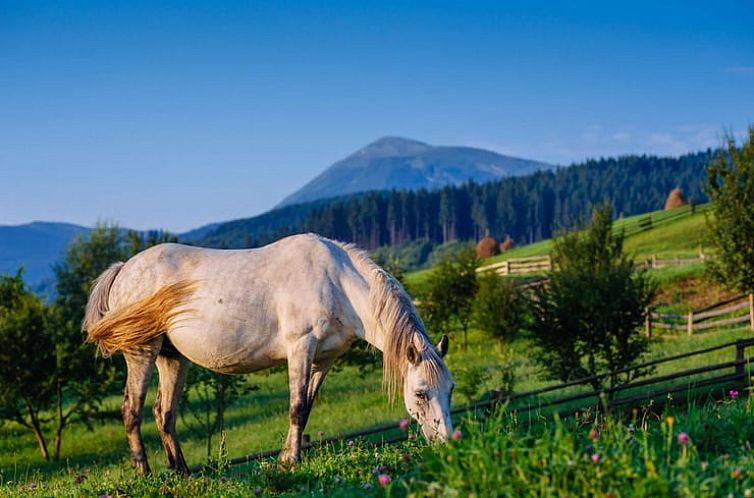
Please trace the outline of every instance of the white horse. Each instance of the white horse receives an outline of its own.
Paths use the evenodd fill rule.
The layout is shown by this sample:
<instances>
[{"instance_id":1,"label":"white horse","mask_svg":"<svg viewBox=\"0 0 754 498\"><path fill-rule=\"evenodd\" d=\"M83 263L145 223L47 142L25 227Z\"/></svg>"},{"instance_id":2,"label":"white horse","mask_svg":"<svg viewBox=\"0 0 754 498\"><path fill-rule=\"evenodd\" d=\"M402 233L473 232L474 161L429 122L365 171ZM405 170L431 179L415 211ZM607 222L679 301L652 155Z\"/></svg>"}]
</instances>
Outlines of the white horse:
<instances>
[{"instance_id":1,"label":"white horse","mask_svg":"<svg viewBox=\"0 0 754 498\"><path fill-rule=\"evenodd\" d=\"M248 373L288 362L290 394L289 429L280 457L285 464L299 460L303 431L319 387L332 363L359 337L383 352L384 382L391 396L402 387L406 408L429 440L445 440L452 429L449 409L453 380L443 360L449 344L445 336L435 348L428 337L423 324L402 285L355 248L312 234L291 236L263 248L244 250L215 250L172 244L156 245L125 262L114 264L95 281L90 295L83 326L90 342L95 342L106 356L121 350L129 370L121 409L134 467L142 473L150 472L140 430L143 404L155 363L159 374L159 387L153 411L171 468L184 473L189 472L175 433L176 412L189 361L221 373Z\"/></svg>"}]
</instances>

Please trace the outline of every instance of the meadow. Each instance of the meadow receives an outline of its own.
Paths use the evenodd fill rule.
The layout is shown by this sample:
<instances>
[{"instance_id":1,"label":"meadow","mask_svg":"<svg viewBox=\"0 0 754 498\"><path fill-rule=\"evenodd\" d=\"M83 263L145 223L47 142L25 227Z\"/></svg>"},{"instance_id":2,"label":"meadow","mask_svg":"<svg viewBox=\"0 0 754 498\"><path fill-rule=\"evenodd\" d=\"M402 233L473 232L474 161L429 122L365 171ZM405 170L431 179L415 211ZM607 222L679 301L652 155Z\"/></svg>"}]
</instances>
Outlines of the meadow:
<instances>
[{"instance_id":1,"label":"meadow","mask_svg":"<svg viewBox=\"0 0 754 498\"><path fill-rule=\"evenodd\" d=\"M229 467L228 458L279 447L286 432L288 420L287 372L278 369L248 376L248 382L259 388L241 398L226 414L226 436L213 444L213 468L187 479L167 473L165 457L149 410L145 410L144 437L155 476L138 478L129 467L124 431L118 412L120 397L106 399L106 416L88 428L80 424L73 425L63 438L62 459L43 464L31 432L11 423L0 426L0 496L42 496L350 496L359 495L472 496L717 496L731 492L741 497L754 483L751 443L754 429L749 422L753 405L746 391L732 396L719 387L707 401L671 404L662 415L646 407L605 417L594 411L561 420L546 409L519 419L503 408L482 419L468 413L459 424L458 440L432 448L417 439L386 447L375 447L368 441L338 442L311 449L295 471L279 468L273 459ZM381 371L362 372L348 365L331 372L322 387L306 430L313 441L386 422L397 421L405 416L402 400L390 405L381 388ZM470 330L468 350L462 351L459 340L452 342L447 361L459 387L453 403L456 407L494 390L501 382L501 365L510 364L515 376L515 393L555 383L544 378L541 366L534 361L530 342L524 334L505 347L478 330ZM680 255L694 254L704 235L704 212L697 212L628 236L625 247L639 258L649 254ZM696 264L651 271L661 290L657 309L680 311L726 293L705 280L703 266ZM654 337L647 361L752 336L748 327L721 329L697 335L663 334ZM205 439L185 429L185 419L178 419L178 431L189 466L206 462ZM698 357L658 366L657 375L698 366ZM511 250L509 257L546 253L549 241ZM470 365L485 369L486 375L461 395ZM720 351L704 357L705 362L729 361L730 351ZM427 273L408 274L409 289ZM146 406L152 405L156 386L151 387ZM681 431L690 439L680 443Z\"/></svg>"}]
</instances>

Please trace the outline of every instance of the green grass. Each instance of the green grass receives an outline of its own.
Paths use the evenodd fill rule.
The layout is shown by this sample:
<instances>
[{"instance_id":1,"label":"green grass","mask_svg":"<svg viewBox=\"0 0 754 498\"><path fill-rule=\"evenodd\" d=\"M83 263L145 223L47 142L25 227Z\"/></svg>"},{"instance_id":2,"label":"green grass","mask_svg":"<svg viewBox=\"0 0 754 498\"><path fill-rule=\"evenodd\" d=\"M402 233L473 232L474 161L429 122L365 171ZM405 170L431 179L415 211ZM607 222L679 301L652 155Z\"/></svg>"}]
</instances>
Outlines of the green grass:
<instances>
[{"instance_id":1,"label":"green grass","mask_svg":"<svg viewBox=\"0 0 754 498\"><path fill-rule=\"evenodd\" d=\"M627 234L624 245L625 252L638 261L645 261L654 255L659 258L696 257L706 238L706 224L705 217L712 211L709 204L697 206L694 214L689 214L689 207L683 207L668 211L658 211L630 217L614 222L615 230L625 229ZM549 239L518 247L482 261L479 265L487 265L503 261L507 259L548 255L552 249L552 240ZM426 285L427 278L432 268L406 273L405 280L408 290L419 294ZM652 228L642 231L636 231L637 222L650 214L655 223Z\"/></svg>"},{"instance_id":2,"label":"green grass","mask_svg":"<svg viewBox=\"0 0 754 498\"><path fill-rule=\"evenodd\" d=\"M70 469L51 480L36 473L0 472L0 496L196 496L219 497L263 496L395 496L437 497L444 496L575 497L646 497L669 496L689 497L748 496L754 486L754 456L750 443L754 438L752 398L745 395L720 402L670 404L661 416L647 407L629 413L603 416L591 411L563 419L540 415L530 419L519 417L502 407L486 418L468 418L460 425L457 437L445 445L429 446L411 440L392 447L374 448L359 440L351 447L343 444L327 445L310 452L294 471L279 468L274 462L264 461L228 468L220 463L219 468L186 478L166 473L144 478L119 468Z\"/></svg>"}]
</instances>

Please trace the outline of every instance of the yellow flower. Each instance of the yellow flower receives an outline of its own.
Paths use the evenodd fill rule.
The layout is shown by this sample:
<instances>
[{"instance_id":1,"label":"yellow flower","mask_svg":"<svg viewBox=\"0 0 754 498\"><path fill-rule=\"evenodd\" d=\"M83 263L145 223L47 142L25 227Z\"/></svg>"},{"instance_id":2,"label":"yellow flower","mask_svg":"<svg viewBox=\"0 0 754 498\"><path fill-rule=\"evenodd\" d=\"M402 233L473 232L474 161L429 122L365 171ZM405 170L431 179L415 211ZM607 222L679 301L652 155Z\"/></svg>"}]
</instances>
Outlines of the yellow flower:
<instances>
[{"instance_id":1,"label":"yellow flower","mask_svg":"<svg viewBox=\"0 0 754 498\"><path fill-rule=\"evenodd\" d=\"M647 471L647 475L650 477L656 477L657 475L656 469L654 464L652 461L648 461L646 465Z\"/></svg>"},{"instance_id":2,"label":"yellow flower","mask_svg":"<svg viewBox=\"0 0 754 498\"><path fill-rule=\"evenodd\" d=\"M672 430L674 423L674 418L673 416L669 416L666 418L666 422L671 430Z\"/></svg>"}]
</instances>

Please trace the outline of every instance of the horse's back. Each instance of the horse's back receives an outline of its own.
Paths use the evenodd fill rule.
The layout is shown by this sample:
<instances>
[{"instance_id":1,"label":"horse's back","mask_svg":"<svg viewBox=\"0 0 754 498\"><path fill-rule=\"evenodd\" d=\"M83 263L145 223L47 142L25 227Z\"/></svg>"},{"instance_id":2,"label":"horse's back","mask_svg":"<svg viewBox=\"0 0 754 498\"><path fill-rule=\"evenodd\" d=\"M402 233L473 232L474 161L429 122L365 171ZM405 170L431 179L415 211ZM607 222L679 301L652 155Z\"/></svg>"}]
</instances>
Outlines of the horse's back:
<instances>
[{"instance_id":1,"label":"horse's back","mask_svg":"<svg viewBox=\"0 0 754 498\"><path fill-rule=\"evenodd\" d=\"M311 332L334 316L345 317L346 328L353 328L354 314L346 300L339 279L353 269L343 248L338 244L315 235L306 234L286 238L262 248L239 250L206 249L178 244L162 244L144 251L127 262L113 285L111 304L135 302L158 291L162 287L186 280L196 282L196 292L186 307L190 310L168 334L174 345L191 360L210 368L231 371L265 368L285 360L288 345L300 336Z\"/></svg>"}]
</instances>

